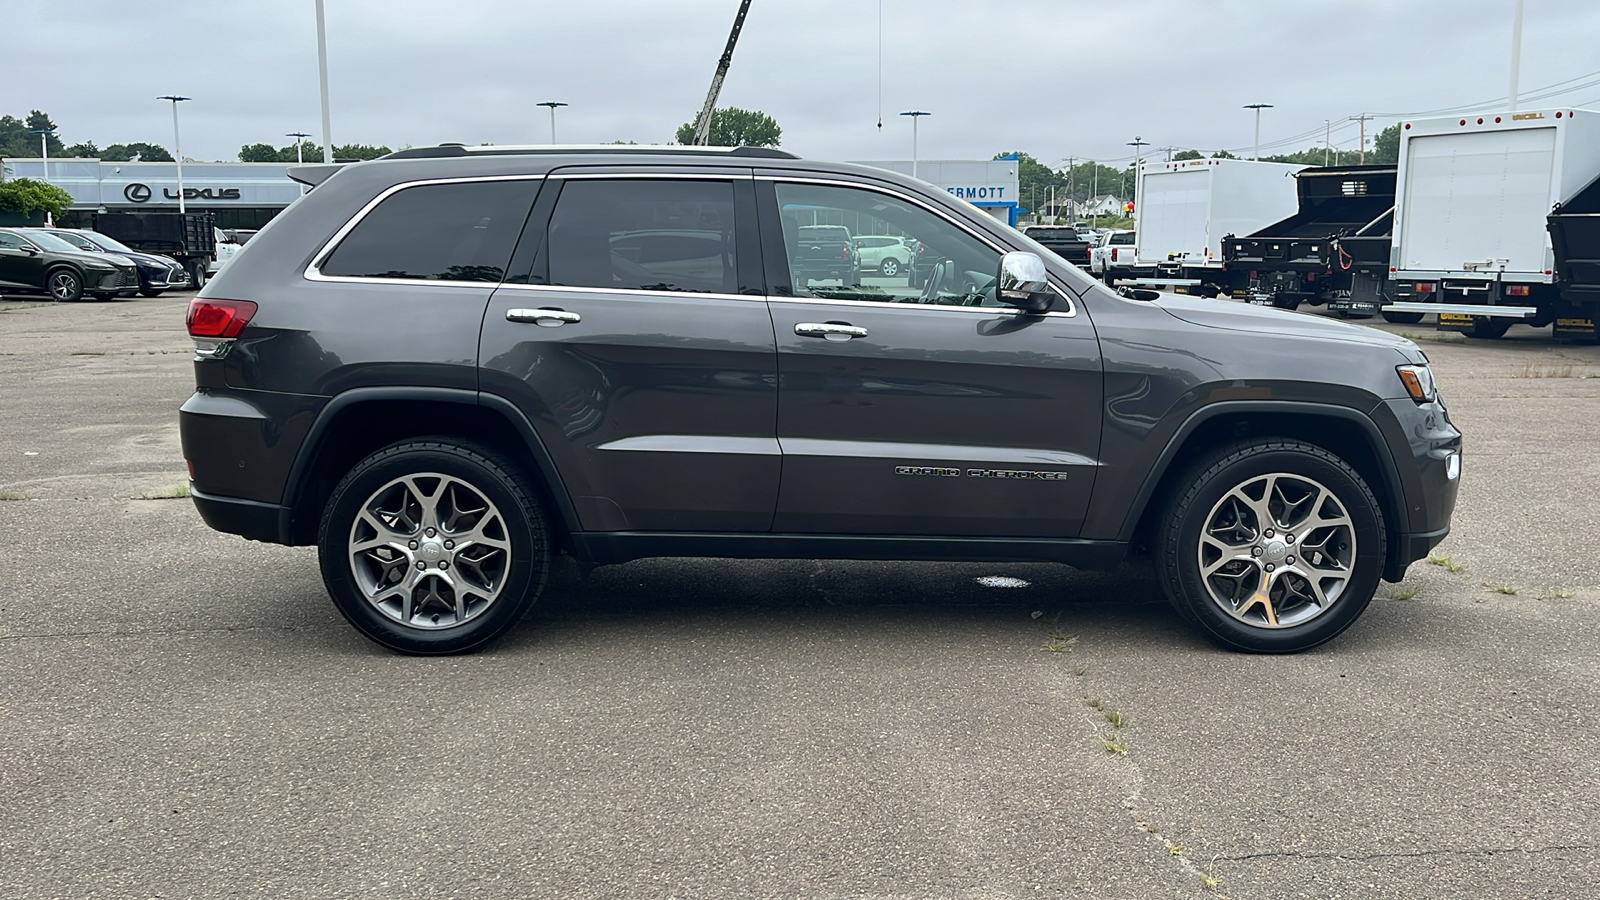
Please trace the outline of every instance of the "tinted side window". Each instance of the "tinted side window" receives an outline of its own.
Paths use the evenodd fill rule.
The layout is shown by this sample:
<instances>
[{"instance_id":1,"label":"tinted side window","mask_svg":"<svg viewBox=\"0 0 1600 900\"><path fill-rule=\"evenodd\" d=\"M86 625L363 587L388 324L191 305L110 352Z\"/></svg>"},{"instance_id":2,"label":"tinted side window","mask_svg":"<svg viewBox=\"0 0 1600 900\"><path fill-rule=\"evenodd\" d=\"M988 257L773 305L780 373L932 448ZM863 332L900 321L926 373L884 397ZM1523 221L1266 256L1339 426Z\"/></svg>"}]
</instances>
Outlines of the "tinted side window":
<instances>
[{"instance_id":1,"label":"tinted side window","mask_svg":"<svg viewBox=\"0 0 1600 900\"><path fill-rule=\"evenodd\" d=\"M19 249L24 246L24 241L19 237L13 234L4 232L0 232L0 248L11 249Z\"/></svg>"},{"instance_id":2,"label":"tinted side window","mask_svg":"<svg viewBox=\"0 0 1600 900\"><path fill-rule=\"evenodd\" d=\"M567 182L555 207L548 231L549 282L553 285L736 294L737 290L733 186L731 182L645 179L583 180Z\"/></svg>"},{"instance_id":3,"label":"tinted side window","mask_svg":"<svg viewBox=\"0 0 1600 900\"><path fill-rule=\"evenodd\" d=\"M340 243L320 269L324 275L431 280L500 282L540 182L532 180L427 185L403 189L378 204Z\"/></svg>"}]
</instances>

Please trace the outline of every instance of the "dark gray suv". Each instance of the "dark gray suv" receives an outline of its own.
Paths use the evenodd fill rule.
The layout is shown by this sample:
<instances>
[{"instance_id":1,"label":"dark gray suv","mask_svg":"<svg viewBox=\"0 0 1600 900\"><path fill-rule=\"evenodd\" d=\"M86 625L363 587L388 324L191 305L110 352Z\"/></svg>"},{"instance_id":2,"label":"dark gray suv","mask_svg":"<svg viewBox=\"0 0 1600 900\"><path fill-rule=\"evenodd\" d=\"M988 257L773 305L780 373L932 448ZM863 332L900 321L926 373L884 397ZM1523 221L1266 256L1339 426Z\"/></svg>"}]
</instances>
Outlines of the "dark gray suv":
<instances>
[{"instance_id":1,"label":"dark gray suv","mask_svg":"<svg viewBox=\"0 0 1600 900\"><path fill-rule=\"evenodd\" d=\"M1226 647L1255 652L1296 652L1333 638L1360 616L1381 579L1396 580L1446 535L1457 494L1461 442L1416 345L1376 330L1223 301L1114 293L1026 237L923 183L871 168L813 162L769 150L465 148L453 145L404 151L374 162L294 170L313 190L267 226L191 304L197 389L180 411L194 503L211 527L261 541L318 546L323 578L340 611L369 638L406 653L470 651L506 632L538 597L557 552L592 566L656 556L1055 561L1097 569L1148 551L1177 610ZM934 261L924 278L796 279L785 227L794 221L841 225L851 233L902 236Z\"/></svg>"}]
</instances>

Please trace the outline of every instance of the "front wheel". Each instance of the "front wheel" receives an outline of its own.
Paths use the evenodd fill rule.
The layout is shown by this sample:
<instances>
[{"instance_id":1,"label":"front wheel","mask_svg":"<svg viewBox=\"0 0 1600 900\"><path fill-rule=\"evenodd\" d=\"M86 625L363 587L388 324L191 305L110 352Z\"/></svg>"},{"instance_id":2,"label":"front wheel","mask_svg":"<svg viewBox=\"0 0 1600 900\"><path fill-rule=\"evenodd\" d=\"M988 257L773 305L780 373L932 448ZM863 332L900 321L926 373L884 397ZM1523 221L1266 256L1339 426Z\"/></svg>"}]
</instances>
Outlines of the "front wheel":
<instances>
[{"instance_id":1,"label":"front wheel","mask_svg":"<svg viewBox=\"0 0 1600 900\"><path fill-rule=\"evenodd\" d=\"M46 284L48 292L56 302L71 302L80 299L84 292L84 284L82 278L73 270L66 268L58 268L48 275Z\"/></svg>"},{"instance_id":2,"label":"front wheel","mask_svg":"<svg viewBox=\"0 0 1600 900\"><path fill-rule=\"evenodd\" d=\"M894 257L884 258L880 265L880 271L882 276L887 277L894 277L898 275L900 270L900 264Z\"/></svg>"},{"instance_id":3,"label":"front wheel","mask_svg":"<svg viewBox=\"0 0 1600 900\"><path fill-rule=\"evenodd\" d=\"M153 298L158 297L165 291L157 289L141 289L139 293L148 298Z\"/></svg>"},{"instance_id":4,"label":"front wheel","mask_svg":"<svg viewBox=\"0 0 1600 900\"><path fill-rule=\"evenodd\" d=\"M1384 311L1381 316L1388 322L1394 324L1416 324L1421 322L1425 314L1414 312L1396 312Z\"/></svg>"},{"instance_id":5,"label":"front wheel","mask_svg":"<svg viewBox=\"0 0 1600 900\"><path fill-rule=\"evenodd\" d=\"M496 639L519 621L541 593L550 567L551 542L532 484L515 464L486 448L442 438L404 442L378 451L357 464L335 488L325 508L319 534L319 560L324 582L341 614L369 639L407 654L438 655L473 651Z\"/></svg>"},{"instance_id":6,"label":"front wheel","mask_svg":"<svg viewBox=\"0 0 1600 900\"><path fill-rule=\"evenodd\" d=\"M1385 530L1377 499L1358 472L1340 457L1320 447L1291 440L1259 439L1216 450L1192 467L1164 508L1155 543L1157 565L1167 596L1179 612L1225 648L1256 653L1289 653L1313 648L1337 636L1360 616L1376 591L1387 553Z\"/></svg>"}]
</instances>

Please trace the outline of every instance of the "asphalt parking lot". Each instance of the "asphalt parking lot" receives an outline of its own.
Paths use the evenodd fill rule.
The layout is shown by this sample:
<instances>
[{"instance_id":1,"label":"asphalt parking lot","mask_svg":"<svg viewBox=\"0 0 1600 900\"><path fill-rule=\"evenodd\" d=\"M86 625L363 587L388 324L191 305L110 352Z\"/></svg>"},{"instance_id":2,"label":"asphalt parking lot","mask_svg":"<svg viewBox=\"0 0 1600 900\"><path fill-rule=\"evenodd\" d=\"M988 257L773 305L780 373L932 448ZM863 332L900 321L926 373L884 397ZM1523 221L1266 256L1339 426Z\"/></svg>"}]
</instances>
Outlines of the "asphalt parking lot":
<instances>
[{"instance_id":1,"label":"asphalt parking lot","mask_svg":"<svg viewBox=\"0 0 1600 900\"><path fill-rule=\"evenodd\" d=\"M400 658L366 642L338 616L321 588L314 549L264 546L209 531L186 499L157 499L185 482L175 411L193 387L182 293L152 300L54 305L0 302L0 528L8 537L0 557L0 897L640 897L995 898L1576 897L1600 883L1595 833L1600 829L1600 566L1600 348L1563 346L1520 326L1499 343L1437 335L1429 325L1379 327L1419 336L1466 441L1461 501L1439 564L1417 563L1338 642L1298 656L1262 659L1215 650L1171 613L1145 569L1093 575L1051 565L646 560L563 578L529 620L488 653L449 659Z\"/></svg>"}]
</instances>

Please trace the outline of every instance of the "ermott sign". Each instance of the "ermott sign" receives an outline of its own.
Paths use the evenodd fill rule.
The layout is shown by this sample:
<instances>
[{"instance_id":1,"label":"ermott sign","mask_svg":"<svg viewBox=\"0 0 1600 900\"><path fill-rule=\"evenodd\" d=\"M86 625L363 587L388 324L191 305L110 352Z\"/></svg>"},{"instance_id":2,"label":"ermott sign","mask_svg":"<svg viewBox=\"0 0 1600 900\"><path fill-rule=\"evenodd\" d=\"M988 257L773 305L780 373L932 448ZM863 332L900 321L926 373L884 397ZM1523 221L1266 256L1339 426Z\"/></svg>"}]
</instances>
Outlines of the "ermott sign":
<instances>
[{"instance_id":1,"label":"ermott sign","mask_svg":"<svg viewBox=\"0 0 1600 900\"><path fill-rule=\"evenodd\" d=\"M982 200L999 201L1006 200L1006 188L1002 186L946 186L947 192L959 198L969 200Z\"/></svg>"}]
</instances>

